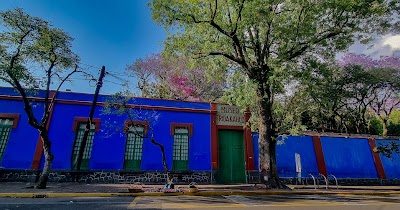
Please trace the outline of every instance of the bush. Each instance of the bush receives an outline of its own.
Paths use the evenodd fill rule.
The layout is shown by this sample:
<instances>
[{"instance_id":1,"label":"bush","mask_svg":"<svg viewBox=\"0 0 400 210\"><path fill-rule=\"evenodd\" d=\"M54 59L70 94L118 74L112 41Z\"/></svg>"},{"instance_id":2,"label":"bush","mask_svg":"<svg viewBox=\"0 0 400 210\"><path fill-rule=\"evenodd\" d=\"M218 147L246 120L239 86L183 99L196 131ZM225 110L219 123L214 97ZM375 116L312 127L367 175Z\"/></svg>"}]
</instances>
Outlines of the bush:
<instances>
[{"instance_id":1,"label":"bush","mask_svg":"<svg viewBox=\"0 0 400 210\"><path fill-rule=\"evenodd\" d=\"M370 133L373 135L383 135L383 125L381 121L376 117L373 117L370 122Z\"/></svg>"},{"instance_id":2,"label":"bush","mask_svg":"<svg viewBox=\"0 0 400 210\"><path fill-rule=\"evenodd\" d=\"M400 136L400 124L396 123L389 122L388 127L387 125L388 132L388 136Z\"/></svg>"}]
</instances>

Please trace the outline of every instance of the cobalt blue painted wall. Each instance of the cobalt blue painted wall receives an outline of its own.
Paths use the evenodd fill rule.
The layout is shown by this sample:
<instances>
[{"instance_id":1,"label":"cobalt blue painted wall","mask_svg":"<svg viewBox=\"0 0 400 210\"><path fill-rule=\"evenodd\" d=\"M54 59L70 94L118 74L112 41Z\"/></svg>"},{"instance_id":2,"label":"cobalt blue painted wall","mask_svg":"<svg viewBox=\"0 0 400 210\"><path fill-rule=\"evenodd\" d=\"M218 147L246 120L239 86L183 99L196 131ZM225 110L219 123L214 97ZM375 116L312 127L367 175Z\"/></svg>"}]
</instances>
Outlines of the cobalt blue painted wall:
<instances>
[{"instance_id":1,"label":"cobalt blue painted wall","mask_svg":"<svg viewBox=\"0 0 400 210\"><path fill-rule=\"evenodd\" d=\"M252 133L253 150L254 154L254 161L255 169L258 170L259 170L259 147L258 142L259 134L257 133Z\"/></svg>"},{"instance_id":2,"label":"cobalt blue painted wall","mask_svg":"<svg viewBox=\"0 0 400 210\"><path fill-rule=\"evenodd\" d=\"M190 152L189 157L189 170L211 170L210 123L210 114L164 111L157 111L157 120L150 123L155 132L154 135L155 140L164 145L168 164L171 169L172 165L173 137L170 133L170 126L172 122L179 123L193 123L193 134L190 138L189 147ZM89 169L96 170L115 170L122 169L125 149L126 137L123 131L124 121L129 117L102 114L101 108L99 106L96 110L95 118L101 118L100 129L96 134L94 139ZM56 104L49 136L53 141L53 152L58 155L55 157L53 165L54 169L71 169L71 157L75 134L72 130L72 126L74 121L74 117L84 117L88 115L90 106L76 105ZM154 145L146 138L143 145L142 170L163 170L161 153L158 147ZM56 130L60 132L62 135L57 134Z\"/></svg>"},{"instance_id":3,"label":"cobalt blue painted wall","mask_svg":"<svg viewBox=\"0 0 400 210\"><path fill-rule=\"evenodd\" d=\"M321 137L321 141L327 170L328 174L332 174L339 178L378 178L378 176L370 149L369 144L367 139L348 138L328 137Z\"/></svg>"},{"instance_id":4,"label":"cobalt blue painted wall","mask_svg":"<svg viewBox=\"0 0 400 210\"><path fill-rule=\"evenodd\" d=\"M315 155L313 142L312 141L312 137L306 136L288 136L283 142L281 135L277 140L283 144L277 145L277 163L279 175L281 177L296 177L295 158L294 154L299 153L301 157L302 169L302 176L306 176L309 174L318 175L318 168ZM259 134L254 132L252 136L253 140L253 147L255 160L254 162L257 169L259 165L259 153L258 140Z\"/></svg>"},{"instance_id":5,"label":"cobalt blue painted wall","mask_svg":"<svg viewBox=\"0 0 400 210\"><path fill-rule=\"evenodd\" d=\"M0 113L4 114L8 113L12 114L16 114L20 113L19 123L17 127L12 129L10 135L0 166L9 169L30 169L37 141L39 136L38 131L31 127L28 123L28 118L23 109L23 105L22 101L8 101L0 100ZM36 103L35 107L37 107L32 110L38 115L39 112L42 112L43 108L41 104Z\"/></svg>"},{"instance_id":6,"label":"cobalt blue painted wall","mask_svg":"<svg viewBox=\"0 0 400 210\"><path fill-rule=\"evenodd\" d=\"M380 154L380 157L382 161L382 165L383 165L387 180L388 179L399 179L400 177L400 155L396 153L393 153L391 158L389 158ZM400 141L398 140L376 140L376 143L378 147L380 144L384 145L389 143L391 142L395 142L400 145Z\"/></svg>"},{"instance_id":7,"label":"cobalt blue painted wall","mask_svg":"<svg viewBox=\"0 0 400 210\"><path fill-rule=\"evenodd\" d=\"M173 135L170 134L171 123L188 123L193 124L193 134L189 139L189 170L211 170L211 152L210 113L194 113L194 112L138 110L138 114L146 115L140 120L149 121L154 131L154 139L165 146L168 168L172 169ZM102 106L97 106L94 117L101 119L99 132L95 134L89 166L89 170L121 170L123 166L126 138L123 132L124 121L130 118L126 116L110 115L102 113ZM72 150L76 133L72 131L75 117L87 117L90 110L90 105L56 103L49 129L49 137L52 142L52 151L55 156L53 162L53 170L70 170ZM15 100L0 100L0 113L21 113L20 122L17 128L12 130L11 134L1 166L5 168L24 169L30 169L38 138L38 132L27 124L27 117L23 109L23 101ZM184 108L210 110L210 103L149 99L139 98L132 101L136 104L159 107ZM163 170L161 155L159 148L151 143L149 139L144 139L141 170ZM93 100L93 95L67 92L60 92L57 99L62 100L89 101ZM0 95L19 96L12 88L0 88ZM43 104L34 101L35 105L34 111L36 116L40 118L43 111ZM98 101L105 101L108 96L101 95ZM42 90L35 96L43 96ZM40 169L42 168L44 160L42 156Z\"/></svg>"},{"instance_id":8,"label":"cobalt blue painted wall","mask_svg":"<svg viewBox=\"0 0 400 210\"><path fill-rule=\"evenodd\" d=\"M278 136L278 143L276 148L277 160L278 172L280 177L297 177L296 170L295 157L295 153L299 153L301 158L302 172L302 176L305 177L309 174L318 175L318 170L312 137L310 136L287 136L287 138L282 139L282 136Z\"/></svg>"}]
</instances>

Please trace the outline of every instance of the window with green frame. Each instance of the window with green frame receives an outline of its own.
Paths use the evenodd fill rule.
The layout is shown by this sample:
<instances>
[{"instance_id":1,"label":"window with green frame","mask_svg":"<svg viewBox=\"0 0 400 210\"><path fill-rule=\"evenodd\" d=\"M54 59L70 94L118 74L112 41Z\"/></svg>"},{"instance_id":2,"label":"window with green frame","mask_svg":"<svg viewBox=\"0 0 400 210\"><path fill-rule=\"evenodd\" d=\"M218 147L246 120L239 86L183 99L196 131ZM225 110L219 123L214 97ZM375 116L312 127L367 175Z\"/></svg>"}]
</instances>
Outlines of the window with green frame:
<instances>
[{"instance_id":1,"label":"window with green frame","mask_svg":"<svg viewBox=\"0 0 400 210\"><path fill-rule=\"evenodd\" d=\"M72 156L72 169L77 169L77 165L79 152L82 141L86 127L86 122L80 122L76 133ZM80 169L83 170L88 170L89 166L89 162L90 160L93 142L95 131L95 124L92 124L89 133L85 147L82 159L82 161Z\"/></svg>"},{"instance_id":2,"label":"window with green frame","mask_svg":"<svg viewBox=\"0 0 400 210\"><path fill-rule=\"evenodd\" d=\"M174 130L174 136L173 157L173 170L180 171L184 170L188 170L188 166L189 146L189 128L187 127L175 127Z\"/></svg>"},{"instance_id":3,"label":"window with green frame","mask_svg":"<svg viewBox=\"0 0 400 210\"><path fill-rule=\"evenodd\" d=\"M131 170L140 170L141 162L142 158L143 138L143 137L145 133L145 127L142 125L130 125L128 128L127 135L125 151L124 162L124 169Z\"/></svg>"},{"instance_id":4,"label":"window with green frame","mask_svg":"<svg viewBox=\"0 0 400 210\"><path fill-rule=\"evenodd\" d=\"M6 146L8 142L9 137L13 124L13 119L8 119L0 118L0 161L1 163L5 150Z\"/></svg>"}]
</instances>

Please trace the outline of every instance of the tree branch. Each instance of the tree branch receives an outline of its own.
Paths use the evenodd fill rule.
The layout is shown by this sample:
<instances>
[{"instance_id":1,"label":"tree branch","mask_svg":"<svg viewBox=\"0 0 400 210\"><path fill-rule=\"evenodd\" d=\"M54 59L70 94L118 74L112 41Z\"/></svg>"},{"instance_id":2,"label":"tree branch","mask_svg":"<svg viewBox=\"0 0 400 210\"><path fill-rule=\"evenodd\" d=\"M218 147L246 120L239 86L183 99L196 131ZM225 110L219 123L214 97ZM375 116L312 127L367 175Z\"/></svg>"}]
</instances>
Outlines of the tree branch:
<instances>
[{"instance_id":1,"label":"tree branch","mask_svg":"<svg viewBox=\"0 0 400 210\"><path fill-rule=\"evenodd\" d=\"M50 88L52 72L53 67L54 69L55 63L54 61L51 61L50 65L47 71L47 78L45 94L45 102L44 114L41 121L42 126L45 126L46 124L43 125L43 120L47 114L46 114L49 110L49 102Z\"/></svg>"},{"instance_id":2,"label":"tree branch","mask_svg":"<svg viewBox=\"0 0 400 210\"><path fill-rule=\"evenodd\" d=\"M209 52L208 55L220 55L225 57L232 61L233 61L241 65L242 65L246 64L241 60L237 58L236 58L233 56L226 53L220 52Z\"/></svg>"},{"instance_id":3,"label":"tree branch","mask_svg":"<svg viewBox=\"0 0 400 210\"><path fill-rule=\"evenodd\" d=\"M7 74L11 79L12 83L11 85L15 88L16 88L22 97L24 105L24 109L28 116L28 123L33 127L36 129L40 129L41 128L38 123L38 122L34 116L31 105L30 106L29 101L26 93L24 89L17 78L15 76L12 71L14 68L16 63L20 56L21 46L23 44L24 40L29 34L32 31L30 30L27 32L20 38L16 53L11 58L9 67L5 69Z\"/></svg>"},{"instance_id":4,"label":"tree branch","mask_svg":"<svg viewBox=\"0 0 400 210\"><path fill-rule=\"evenodd\" d=\"M241 14L244 7L244 4L245 0L242 0L241 4L239 8L238 15L235 23L235 27L231 34L234 35L232 34L236 34L238 26L239 19L241 19Z\"/></svg>"},{"instance_id":5,"label":"tree branch","mask_svg":"<svg viewBox=\"0 0 400 210\"><path fill-rule=\"evenodd\" d=\"M60 89L65 81L67 81L71 75L72 76L75 73L79 72L83 72L77 70L78 66L76 65L75 64L75 69L71 72L64 78L63 78L55 91L49 104L47 108L47 109L44 110L44 114L41 120L41 124L42 126L46 126L47 123L49 118L50 111L54 105L55 101ZM48 92L50 92L49 90Z\"/></svg>"}]
</instances>

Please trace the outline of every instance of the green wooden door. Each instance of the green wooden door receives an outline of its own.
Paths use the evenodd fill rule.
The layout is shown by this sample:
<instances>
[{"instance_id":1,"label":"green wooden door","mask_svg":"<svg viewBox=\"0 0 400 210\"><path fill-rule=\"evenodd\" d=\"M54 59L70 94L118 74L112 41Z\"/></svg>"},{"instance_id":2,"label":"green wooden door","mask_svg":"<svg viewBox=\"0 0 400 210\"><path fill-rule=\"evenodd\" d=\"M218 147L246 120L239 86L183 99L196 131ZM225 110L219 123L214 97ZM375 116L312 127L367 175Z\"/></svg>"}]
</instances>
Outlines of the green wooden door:
<instances>
[{"instance_id":1,"label":"green wooden door","mask_svg":"<svg viewBox=\"0 0 400 210\"><path fill-rule=\"evenodd\" d=\"M219 137L218 142L219 140L219 162L218 181L221 183L245 183L246 181L245 171L244 148L244 144L243 131L221 130L218 133Z\"/></svg>"},{"instance_id":2,"label":"green wooden door","mask_svg":"<svg viewBox=\"0 0 400 210\"><path fill-rule=\"evenodd\" d=\"M188 166L189 146L189 129L185 127L176 127L174 130L174 136L173 157L173 165L172 169L176 171L181 171L188 170Z\"/></svg>"},{"instance_id":3,"label":"green wooden door","mask_svg":"<svg viewBox=\"0 0 400 210\"><path fill-rule=\"evenodd\" d=\"M136 126L130 126L127 135L124 164L124 169L129 170L140 170L142 157L143 138L144 136L144 127L139 125L134 125Z\"/></svg>"}]
</instances>

